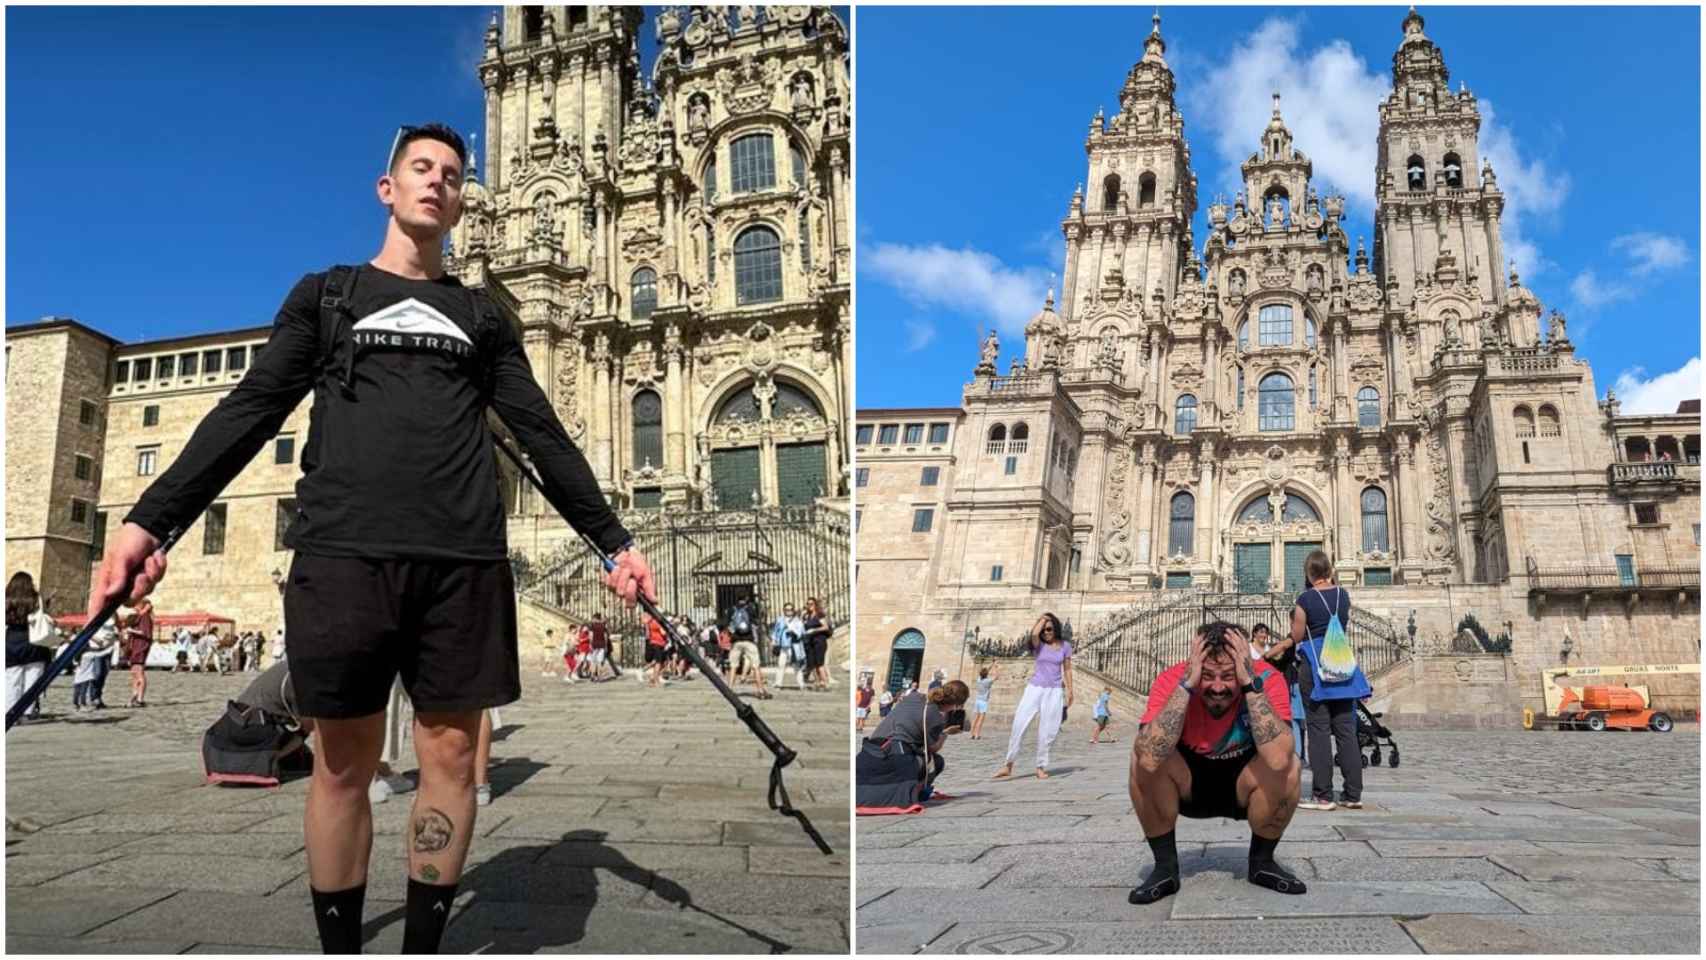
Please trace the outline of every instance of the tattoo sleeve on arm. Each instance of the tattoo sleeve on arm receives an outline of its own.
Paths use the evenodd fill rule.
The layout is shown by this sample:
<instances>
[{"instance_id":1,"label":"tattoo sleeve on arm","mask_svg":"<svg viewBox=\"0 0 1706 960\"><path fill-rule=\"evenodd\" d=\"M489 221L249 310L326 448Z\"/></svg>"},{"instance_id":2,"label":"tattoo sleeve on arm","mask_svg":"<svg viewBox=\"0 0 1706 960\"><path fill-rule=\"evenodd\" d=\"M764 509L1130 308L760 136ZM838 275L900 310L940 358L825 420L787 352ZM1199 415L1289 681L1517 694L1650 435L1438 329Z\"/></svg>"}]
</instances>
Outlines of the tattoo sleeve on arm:
<instances>
[{"instance_id":1,"label":"tattoo sleeve on arm","mask_svg":"<svg viewBox=\"0 0 1706 960\"><path fill-rule=\"evenodd\" d=\"M1289 725L1279 719L1266 695L1258 690L1247 695L1248 714L1252 736L1256 745L1260 747L1289 732Z\"/></svg>"},{"instance_id":2,"label":"tattoo sleeve on arm","mask_svg":"<svg viewBox=\"0 0 1706 960\"><path fill-rule=\"evenodd\" d=\"M1175 749L1182 733L1189 696L1183 687L1175 687L1161 711L1145 730L1140 751L1159 764Z\"/></svg>"}]
</instances>

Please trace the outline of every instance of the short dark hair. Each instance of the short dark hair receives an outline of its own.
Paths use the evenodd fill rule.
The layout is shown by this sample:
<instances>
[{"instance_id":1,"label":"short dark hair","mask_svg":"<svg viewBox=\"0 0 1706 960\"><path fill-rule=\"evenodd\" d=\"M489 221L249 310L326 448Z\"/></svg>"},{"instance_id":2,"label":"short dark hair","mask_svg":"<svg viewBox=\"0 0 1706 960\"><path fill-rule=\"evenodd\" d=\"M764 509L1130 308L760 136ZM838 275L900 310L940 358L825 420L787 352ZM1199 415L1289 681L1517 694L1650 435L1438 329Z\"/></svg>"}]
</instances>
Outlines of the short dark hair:
<instances>
[{"instance_id":1,"label":"short dark hair","mask_svg":"<svg viewBox=\"0 0 1706 960\"><path fill-rule=\"evenodd\" d=\"M1272 634L1270 628L1264 623L1256 623L1251 629L1251 636L1259 632Z\"/></svg>"},{"instance_id":2,"label":"short dark hair","mask_svg":"<svg viewBox=\"0 0 1706 960\"><path fill-rule=\"evenodd\" d=\"M1207 650L1207 654L1211 656L1230 652L1230 645L1229 632L1241 632L1241 628L1232 623L1223 620L1213 622L1203 626L1201 630Z\"/></svg>"},{"instance_id":3,"label":"short dark hair","mask_svg":"<svg viewBox=\"0 0 1706 960\"><path fill-rule=\"evenodd\" d=\"M388 173L394 170L397 162L405 154L409 144L418 140L429 139L443 143L454 151L463 169L467 168L467 147L461 136L448 126L438 123L430 123L420 126L404 126L400 130L387 166Z\"/></svg>"}]
</instances>

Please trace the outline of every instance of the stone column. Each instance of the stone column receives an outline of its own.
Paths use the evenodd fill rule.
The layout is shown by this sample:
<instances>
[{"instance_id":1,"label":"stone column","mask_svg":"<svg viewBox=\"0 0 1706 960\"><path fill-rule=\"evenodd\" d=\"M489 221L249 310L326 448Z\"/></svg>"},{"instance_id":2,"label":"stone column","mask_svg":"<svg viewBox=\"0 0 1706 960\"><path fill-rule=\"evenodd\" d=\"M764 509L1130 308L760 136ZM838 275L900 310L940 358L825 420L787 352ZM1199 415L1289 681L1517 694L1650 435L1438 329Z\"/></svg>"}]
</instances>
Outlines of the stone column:
<instances>
[{"instance_id":1,"label":"stone column","mask_svg":"<svg viewBox=\"0 0 1706 960\"><path fill-rule=\"evenodd\" d=\"M503 70L499 67L489 67L481 74L484 93L486 138L483 168L489 190L495 193L503 187L502 161L504 145L501 104Z\"/></svg>"},{"instance_id":2,"label":"stone column","mask_svg":"<svg viewBox=\"0 0 1706 960\"><path fill-rule=\"evenodd\" d=\"M1214 488L1215 462L1215 445L1205 439L1198 446L1201 490L1197 505L1198 527L1206 537L1206 549L1199 546L1197 553L1204 558L1211 569L1215 568L1218 549L1218 510Z\"/></svg>"},{"instance_id":3,"label":"stone column","mask_svg":"<svg viewBox=\"0 0 1706 960\"><path fill-rule=\"evenodd\" d=\"M1399 492L1401 545L1397 553L1404 562L1420 561L1424 553L1419 524L1421 516L1418 500L1418 490L1424 480L1416 468L1416 438L1412 433L1399 434L1398 460L1400 467L1399 475L1395 477L1394 485Z\"/></svg>"},{"instance_id":4,"label":"stone column","mask_svg":"<svg viewBox=\"0 0 1706 960\"><path fill-rule=\"evenodd\" d=\"M594 381L594 409L590 427L594 432L594 471L606 486L615 486L613 431L611 420L612 395L610 343L607 335L599 334L595 340L592 354Z\"/></svg>"},{"instance_id":5,"label":"stone column","mask_svg":"<svg viewBox=\"0 0 1706 960\"><path fill-rule=\"evenodd\" d=\"M1211 327L1205 327L1203 335L1204 343L1206 389L1204 398L1214 413L1207 423L1198 426L1215 425L1221 423L1221 414L1219 405L1221 373L1219 367L1219 342L1218 337Z\"/></svg>"},{"instance_id":6,"label":"stone column","mask_svg":"<svg viewBox=\"0 0 1706 960\"><path fill-rule=\"evenodd\" d=\"M1135 511L1138 524L1136 561L1141 568L1148 569L1153 563L1154 551L1152 547L1152 519L1155 515L1156 446L1153 441L1146 441L1142 444L1139 462L1141 481L1141 492Z\"/></svg>"},{"instance_id":7,"label":"stone column","mask_svg":"<svg viewBox=\"0 0 1706 960\"><path fill-rule=\"evenodd\" d=\"M664 404L664 421L665 439L664 464L666 476L684 475L686 471L684 420L686 413L681 381L681 355L682 349L677 329L672 327L665 341L666 373Z\"/></svg>"},{"instance_id":8,"label":"stone column","mask_svg":"<svg viewBox=\"0 0 1706 960\"><path fill-rule=\"evenodd\" d=\"M1061 316L1073 316L1073 304L1076 298L1076 290L1078 283L1077 265L1082 241L1081 230L1076 224L1066 230L1066 256L1061 287L1062 304L1061 309Z\"/></svg>"},{"instance_id":9,"label":"stone column","mask_svg":"<svg viewBox=\"0 0 1706 960\"><path fill-rule=\"evenodd\" d=\"M847 195L847 160L842 150L837 149L832 152L830 159L833 195L828 199L826 206L829 212L829 240L827 254L830 258L836 282L847 282L849 278L842 269L843 265L839 259L842 246L841 241L847 234L845 199Z\"/></svg>"},{"instance_id":10,"label":"stone column","mask_svg":"<svg viewBox=\"0 0 1706 960\"><path fill-rule=\"evenodd\" d=\"M1337 439L1333 456L1333 484L1335 545L1335 563L1347 559L1353 544L1350 520L1351 510L1346 506L1353 483L1349 469L1349 441L1342 436Z\"/></svg>"}]
</instances>

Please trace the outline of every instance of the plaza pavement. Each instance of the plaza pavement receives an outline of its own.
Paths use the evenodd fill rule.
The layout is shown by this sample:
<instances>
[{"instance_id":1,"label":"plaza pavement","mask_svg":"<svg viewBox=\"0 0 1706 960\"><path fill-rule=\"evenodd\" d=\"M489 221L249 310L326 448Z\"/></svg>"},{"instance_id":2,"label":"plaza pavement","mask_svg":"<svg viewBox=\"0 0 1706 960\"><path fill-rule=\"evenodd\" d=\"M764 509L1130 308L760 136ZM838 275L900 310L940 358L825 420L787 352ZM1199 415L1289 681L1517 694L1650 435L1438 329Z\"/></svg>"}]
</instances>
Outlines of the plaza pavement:
<instances>
[{"instance_id":1,"label":"plaza pavement","mask_svg":"<svg viewBox=\"0 0 1706 960\"><path fill-rule=\"evenodd\" d=\"M444 943L445 952L748 953L847 953L849 885L847 676L828 694L788 691L754 705L799 756L785 778L793 798L837 851L832 858L818 853L796 823L764 805L771 758L703 679L652 691L635 679L572 686L527 672L522 701L504 709L491 772L495 801L478 812L477 833ZM273 789L203 786L199 736L249 678L150 672L149 706L19 726L6 737L6 950L11 953L110 952L318 952L308 895L301 825L306 778ZM396 953L401 945L405 868L402 837L412 797L405 793L374 809L375 844L366 904L366 951ZM48 692L50 712L68 716L69 684L61 680ZM109 703L126 700L129 679L115 673L106 686ZM401 767L414 769L411 740Z\"/></svg>"},{"instance_id":2,"label":"plaza pavement","mask_svg":"<svg viewBox=\"0 0 1706 960\"><path fill-rule=\"evenodd\" d=\"M1296 813L1277 856L1310 885L1306 895L1288 897L1245 881L1248 824L1229 820L1180 820L1176 833L1184 883L1180 893L1149 906L1128 905L1127 892L1153 862L1126 797L1129 727L1117 743L1089 746L1086 709L1056 740L1049 780L1034 779L1034 727L1009 782L989 780L1006 748L1008 729L988 726L985 739L950 738L940 787L957 796L918 815L858 818L856 947L860 953L1645 953L1700 954L1700 734L1692 724L1669 734L1560 732L1395 732L1402 765L1366 770L1363 810Z\"/></svg>"}]
</instances>

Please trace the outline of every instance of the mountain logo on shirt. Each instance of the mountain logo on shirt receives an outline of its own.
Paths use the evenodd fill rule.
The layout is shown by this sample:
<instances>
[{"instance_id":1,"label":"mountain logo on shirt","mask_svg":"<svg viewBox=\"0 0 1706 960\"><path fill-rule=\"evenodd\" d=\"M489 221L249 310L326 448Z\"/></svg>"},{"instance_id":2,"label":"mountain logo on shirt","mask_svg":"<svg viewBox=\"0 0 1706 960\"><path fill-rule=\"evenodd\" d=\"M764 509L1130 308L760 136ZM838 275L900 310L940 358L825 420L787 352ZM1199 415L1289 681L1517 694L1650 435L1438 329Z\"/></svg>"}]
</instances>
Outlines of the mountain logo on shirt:
<instances>
[{"instance_id":1,"label":"mountain logo on shirt","mask_svg":"<svg viewBox=\"0 0 1706 960\"><path fill-rule=\"evenodd\" d=\"M359 320L352 329L352 340L357 346L431 350L462 356L472 353L473 346L468 334L455 322L432 306L414 298L407 298L380 309Z\"/></svg>"}]
</instances>

